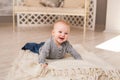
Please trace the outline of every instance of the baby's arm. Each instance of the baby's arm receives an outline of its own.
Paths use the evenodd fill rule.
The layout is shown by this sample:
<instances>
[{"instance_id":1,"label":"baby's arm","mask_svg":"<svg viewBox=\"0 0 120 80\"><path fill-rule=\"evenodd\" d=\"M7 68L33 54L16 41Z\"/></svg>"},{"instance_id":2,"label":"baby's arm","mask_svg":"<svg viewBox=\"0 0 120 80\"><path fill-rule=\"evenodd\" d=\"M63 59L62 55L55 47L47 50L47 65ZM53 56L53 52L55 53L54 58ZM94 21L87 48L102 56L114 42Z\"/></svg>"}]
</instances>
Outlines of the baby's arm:
<instances>
[{"instance_id":1,"label":"baby's arm","mask_svg":"<svg viewBox=\"0 0 120 80\"><path fill-rule=\"evenodd\" d=\"M50 49L50 41L48 39L43 46L39 49L39 55L38 60L39 58L39 63L43 65L46 63L46 57L50 56L49 55ZM47 63L47 65L48 65L48 64Z\"/></svg>"},{"instance_id":2,"label":"baby's arm","mask_svg":"<svg viewBox=\"0 0 120 80\"><path fill-rule=\"evenodd\" d=\"M46 53L42 53L42 51L39 56L39 63L42 65L40 66L44 68L48 66L48 62L47 64L45 60L46 60Z\"/></svg>"},{"instance_id":3,"label":"baby's arm","mask_svg":"<svg viewBox=\"0 0 120 80\"><path fill-rule=\"evenodd\" d=\"M82 59L81 55L73 48L71 48L70 54L76 59Z\"/></svg>"},{"instance_id":4,"label":"baby's arm","mask_svg":"<svg viewBox=\"0 0 120 80\"><path fill-rule=\"evenodd\" d=\"M69 42L68 41L67 48L68 53L69 53L76 59L82 59L81 55L75 50Z\"/></svg>"}]
</instances>

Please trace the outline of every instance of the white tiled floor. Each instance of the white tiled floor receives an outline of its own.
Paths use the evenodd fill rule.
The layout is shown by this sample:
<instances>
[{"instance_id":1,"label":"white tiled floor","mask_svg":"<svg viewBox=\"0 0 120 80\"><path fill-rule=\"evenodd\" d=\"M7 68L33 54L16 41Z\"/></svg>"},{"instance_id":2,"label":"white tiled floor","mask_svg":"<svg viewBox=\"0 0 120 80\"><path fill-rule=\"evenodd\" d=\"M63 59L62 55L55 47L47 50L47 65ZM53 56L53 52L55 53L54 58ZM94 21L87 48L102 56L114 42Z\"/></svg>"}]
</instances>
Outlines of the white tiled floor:
<instances>
[{"instance_id":1,"label":"white tiled floor","mask_svg":"<svg viewBox=\"0 0 120 80\"><path fill-rule=\"evenodd\" d=\"M49 27L45 27L35 28L19 29L18 31L14 32L12 30L12 24L1 24L0 27L0 58L0 80L4 80L5 76L6 76L8 71L11 66L11 64L14 60L22 46L26 43L29 42L35 42L40 43L38 42L44 41L50 36L51 30L53 28ZM87 31L87 34L85 40L83 40L82 31L82 30L74 28L72 28L71 31L70 41L72 44L76 44L78 43L83 45L87 51L89 51L96 54L96 55L102 59L106 62L110 63L111 64L117 68L120 68L120 62L119 64L120 58L120 52L118 53L113 52L109 51L107 51L95 48L95 46L99 44L116 36L120 34L116 33L109 33L99 32Z\"/></svg>"}]
</instances>

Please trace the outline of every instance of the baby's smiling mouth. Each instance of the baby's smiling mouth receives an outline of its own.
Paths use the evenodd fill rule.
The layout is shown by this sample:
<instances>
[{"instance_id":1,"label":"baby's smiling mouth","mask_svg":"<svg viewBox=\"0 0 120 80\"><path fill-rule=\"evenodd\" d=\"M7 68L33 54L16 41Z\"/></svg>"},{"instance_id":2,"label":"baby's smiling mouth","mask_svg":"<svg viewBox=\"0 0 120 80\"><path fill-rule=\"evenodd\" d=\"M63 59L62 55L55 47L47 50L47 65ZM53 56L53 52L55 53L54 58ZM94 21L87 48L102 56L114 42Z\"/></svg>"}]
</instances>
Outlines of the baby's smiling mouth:
<instances>
[{"instance_id":1,"label":"baby's smiling mouth","mask_svg":"<svg viewBox=\"0 0 120 80\"><path fill-rule=\"evenodd\" d=\"M64 40L64 38L60 37L59 38L59 39Z\"/></svg>"}]
</instances>

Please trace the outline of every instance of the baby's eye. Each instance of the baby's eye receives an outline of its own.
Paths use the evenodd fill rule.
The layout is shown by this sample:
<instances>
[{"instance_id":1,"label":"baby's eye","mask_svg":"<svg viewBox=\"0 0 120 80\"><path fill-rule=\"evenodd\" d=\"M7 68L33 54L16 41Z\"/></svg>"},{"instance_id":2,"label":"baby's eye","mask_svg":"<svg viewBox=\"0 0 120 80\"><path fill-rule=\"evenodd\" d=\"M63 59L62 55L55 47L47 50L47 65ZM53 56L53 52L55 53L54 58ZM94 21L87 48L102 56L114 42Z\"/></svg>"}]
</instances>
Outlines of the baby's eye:
<instances>
[{"instance_id":1,"label":"baby's eye","mask_svg":"<svg viewBox=\"0 0 120 80\"><path fill-rule=\"evenodd\" d=\"M62 31L59 31L59 33L62 33Z\"/></svg>"},{"instance_id":2,"label":"baby's eye","mask_svg":"<svg viewBox=\"0 0 120 80\"><path fill-rule=\"evenodd\" d=\"M69 33L64 33L67 35Z\"/></svg>"}]
</instances>

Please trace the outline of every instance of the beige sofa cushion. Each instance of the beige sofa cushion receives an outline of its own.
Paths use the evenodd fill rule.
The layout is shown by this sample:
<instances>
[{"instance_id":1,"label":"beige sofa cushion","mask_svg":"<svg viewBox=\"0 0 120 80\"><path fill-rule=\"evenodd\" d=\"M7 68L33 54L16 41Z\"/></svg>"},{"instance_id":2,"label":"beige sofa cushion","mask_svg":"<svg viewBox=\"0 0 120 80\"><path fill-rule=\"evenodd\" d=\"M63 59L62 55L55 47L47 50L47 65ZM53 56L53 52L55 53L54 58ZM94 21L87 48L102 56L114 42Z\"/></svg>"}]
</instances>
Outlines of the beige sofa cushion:
<instances>
[{"instance_id":1,"label":"beige sofa cushion","mask_svg":"<svg viewBox=\"0 0 120 80\"><path fill-rule=\"evenodd\" d=\"M62 7L67 8L84 8L84 0L64 0L64 6Z\"/></svg>"},{"instance_id":2,"label":"beige sofa cushion","mask_svg":"<svg viewBox=\"0 0 120 80\"><path fill-rule=\"evenodd\" d=\"M61 7L61 2L62 4L63 0L41 0L40 3L46 7Z\"/></svg>"},{"instance_id":3,"label":"beige sofa cushion","mask_svg":"<svg viewBox=\"0 0 120 80\"><path fill-rule=\"evenodd\" d=\"M24 0L24 4L25 6L34 7L41 7L44 6L40 4L40 1L42 0Z\"/></svg>"}]
</instances>

